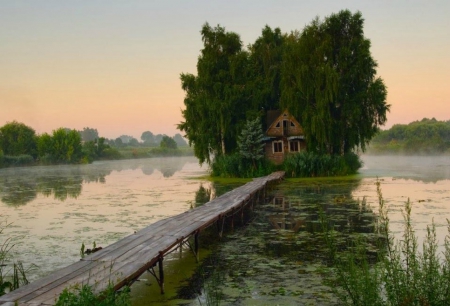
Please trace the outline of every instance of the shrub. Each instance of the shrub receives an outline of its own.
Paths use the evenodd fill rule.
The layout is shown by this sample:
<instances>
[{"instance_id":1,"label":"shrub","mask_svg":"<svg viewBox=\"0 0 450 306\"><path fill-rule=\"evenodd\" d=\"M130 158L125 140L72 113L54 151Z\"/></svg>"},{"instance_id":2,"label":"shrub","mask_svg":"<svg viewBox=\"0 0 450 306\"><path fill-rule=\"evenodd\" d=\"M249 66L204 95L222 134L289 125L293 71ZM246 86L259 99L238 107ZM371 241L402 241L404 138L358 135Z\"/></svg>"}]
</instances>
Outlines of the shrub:
<instances>
[{"instance_id":1,"label":"shrub","mask_svg":"<svg viewBox=\"0 0 450 306\"><path fill-rule=\"evenodd\" d=\"M4 155L0 155L0 166L6 167L13 166L25 166L34 164L34 158L30 155L22 154L20 155L14 156Z\"/></svg>"},{"instance_id":2,"label":"shrub","mask_svg":"<svg viewBox=\"0 0 450 306\"><path fill-rule=\"evenodd\" d=\"M358 155L354 153L348 153L342 156L338 155L320 155L310 152L300 152L300 153L288 155L282 165L282 167L288 177L306 177L329 176L336 176L354 174L362 165Z\"/></svg>"},{"instance_id":3,"label":"shrub","mask_svg":"<svg viewBox=\"0 0 450 306\"><path fill-rule=\"evenodd\" d=\"M64 289L62 293L59 296L56 302L55 306L89 306L93 305L102 306L126 306L131 305L129 292L129 288L125 286L125 289L120 292L116 293L111 285L100 295L96 295L93 291L90 285L85 284L81 286L76 286L69 288Z\"/></svg>"},{"instance_id":4,"label":"shrub","mask_svg":"<svg viewBox=\"0 0 450 306\"><path fill-rule=\"evenodd\" d=\"M217 177L258 177L262 176L267 175L277 169L269 160L265 159L261 159L257 161L253 161L249 159L246 159L236 152L235 154L224 155L216 156L211 165L211 175Z\"/></svg>"}]
</instances>

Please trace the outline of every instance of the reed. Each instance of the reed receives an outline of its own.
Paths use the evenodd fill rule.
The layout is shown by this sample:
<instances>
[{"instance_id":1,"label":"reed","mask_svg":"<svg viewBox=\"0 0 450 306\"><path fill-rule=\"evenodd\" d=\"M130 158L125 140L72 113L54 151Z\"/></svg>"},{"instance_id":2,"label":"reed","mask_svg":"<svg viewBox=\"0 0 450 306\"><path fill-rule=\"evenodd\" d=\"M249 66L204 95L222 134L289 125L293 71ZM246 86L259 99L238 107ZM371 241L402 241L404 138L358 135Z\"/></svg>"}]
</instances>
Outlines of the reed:
<instances>
[{"instance_id":1,"label":"reed","mask_svg":"<svg viewBox=\"0 0 450 306\"><path fill-rule=\"evenodd\" d=\"M12 242L13 239L10 237L6 237L4 233L5 229L12 225L5 220L0 214L0 296L1 296L18 288L21 286L29 283L26 274L29 269L36 267L32 265L26 270L21 262L14 262L11 253L14 246Z\"/></svg>"},{"instance_id":2,"label":"reed","mask_svg":"<svg viewBox=\"0 0 450 306\"><path fill-rule=\"evenodd\" d=\"M335 291L344 305L404 305L433 306L450 305L450 222L448 221L448 234L445 239L443 257L439 253L434 222L427 227L427 233L420 251L412 224L411 215L412 204L409 200L405 203L403 214L404 220L404 229L402 239L395 240L389 228L389 219L386 206L383 198L379 182L377 182L377 188L379 207L379 212L377 228L380 239L378 258L377 262L373 264L369 262L365 247L366 243L362 237L351 244L353 252L347 252L342 256L338 256L332 230L326 233L330 256L333 262L334 269L334 281L339 285Z\"/></svg>"}]
</instances>

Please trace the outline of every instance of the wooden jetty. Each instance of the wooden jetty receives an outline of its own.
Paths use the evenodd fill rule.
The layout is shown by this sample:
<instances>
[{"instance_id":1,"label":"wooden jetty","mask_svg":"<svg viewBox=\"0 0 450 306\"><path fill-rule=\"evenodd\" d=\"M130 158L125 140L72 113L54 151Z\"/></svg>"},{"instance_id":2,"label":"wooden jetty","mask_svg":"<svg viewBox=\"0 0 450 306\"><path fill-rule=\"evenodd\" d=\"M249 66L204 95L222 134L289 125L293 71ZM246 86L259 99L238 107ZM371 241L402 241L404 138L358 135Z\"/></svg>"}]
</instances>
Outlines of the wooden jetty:
<instances>
[{"instance_id":1,"label":"wooden jetty","mask_svg":"<svg viewBox=\"0 0 450 306\"><path fill-rule=\"evenodd\" d=\"M150 272L156 279L161 288L161 292L164 293L164 277L163 262L164 256L184 245L188 245L194 253L198 260L199 232L216 223L220 236L222 233L225 220L229 218L232 226L233 216L239 213L243 216L243 208L248 207L252 208L257 200L265 197L266 188L269 183L281 180L284 176L284 172L275 172L268 176L258 178L219 197L199 207L190 210L176 216L161 220L94 253L85 257L78 262L56 271L46 277L42 278L0 297L0 306L22 305L27 306L54 305L59 295L64 289L72 286L88 284L92 286L95 292L99 293L111 285L117 290L124 286L132 283L146 271ZM157 274L154 269L158 265Z\"/></svg>"}]
</instances>

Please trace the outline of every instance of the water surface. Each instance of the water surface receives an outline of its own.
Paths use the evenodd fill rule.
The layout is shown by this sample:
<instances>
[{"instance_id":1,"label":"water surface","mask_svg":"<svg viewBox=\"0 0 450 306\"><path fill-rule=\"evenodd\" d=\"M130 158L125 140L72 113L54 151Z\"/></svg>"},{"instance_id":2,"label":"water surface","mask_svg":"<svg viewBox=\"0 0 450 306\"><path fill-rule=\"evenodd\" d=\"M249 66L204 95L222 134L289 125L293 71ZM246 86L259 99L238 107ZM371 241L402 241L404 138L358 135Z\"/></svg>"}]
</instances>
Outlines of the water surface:
<instances>
[{"instance_id":1,"label":"water surface","mask_svg":"<svg viewBox=\"0 0 450 306\"><path fill-rule=\"evenodd\" d=\"M212 284L216 283L225 304L244 305L264 305L277 303L281 305L334 305L336 300L327 281L324 246L321 242L318 210L322 210L340 233L343 243L355 233L371 235L378 208L375 182L379 179L391 222L391 227L397 238L401 238L403 217L401 211L408 198L413 204L413 222L420 243L427 227L433 220L437 227L438 238L442 244L446 233L446 218L450 219L450 159L446 157L405 157L363 156L365 164L357 176L341 178L287 180L276 186L250 217L249 224L229 233L220 242L215 232L201 234L201 261L198 265L188 248L165 259L166 295L160 296L158 286L151 275L146 272L132 288L133 305L175 305L204 303ZM81 242L90 247L95 240L97 246L105 246L156 221L183 212L243 183L224 184L211 183L204 178L208 170L199 166L196 158L156 158L137 160L99 162L89 165L33 167L0 169L0 214L13 224L4 234L14 237L16 259L28 264L35 263L38 267L29 273L29 279L34 280L78 260Z\"/></svg>"}]
</instances>

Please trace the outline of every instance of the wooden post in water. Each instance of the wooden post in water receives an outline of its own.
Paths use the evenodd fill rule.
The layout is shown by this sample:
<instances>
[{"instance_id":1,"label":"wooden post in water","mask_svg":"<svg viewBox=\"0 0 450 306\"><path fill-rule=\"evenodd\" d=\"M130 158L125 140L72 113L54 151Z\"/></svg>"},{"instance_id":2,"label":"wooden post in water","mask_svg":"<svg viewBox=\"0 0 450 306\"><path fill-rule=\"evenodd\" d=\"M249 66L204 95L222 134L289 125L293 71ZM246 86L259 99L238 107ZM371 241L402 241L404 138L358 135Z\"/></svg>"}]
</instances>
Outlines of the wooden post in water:
<instances>
[{"instance_id":1,"label":"wooden post in water","mask_svg":"<svg viewBox=\"0 0 450 306\"><path fill-rule=\"evenodd\" d=\"M161 294L163 294L165 293L164 288L164 279L163 262L163 255L160 251L160 255L158 260L159 276L159 281L161 290Z\"/></svg>"},{"instance_id":2,"label":"wooden post in water","mask_svg":"<svg viewBox=\"0 0 450 306\"><path fill-rule=\"evenodd\" d=\"M199 261L199 231L197 231L194 236L194 251L196 258L197 264Z\"/></svg>"},{"instance_id":3,"label":"wooden post in water","mask_svg":"<svg viewBox=\"0 0 450 306\"><path fill-rule=\"evenodd\" d=\"M231 225L231 230L233 233L234 229L234 208L231 213L230 220L231 218L230 227Z\"/></svg>"}]
</instances>

